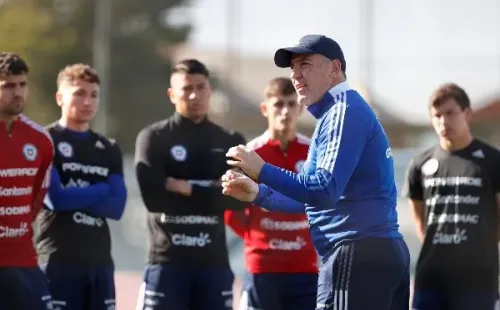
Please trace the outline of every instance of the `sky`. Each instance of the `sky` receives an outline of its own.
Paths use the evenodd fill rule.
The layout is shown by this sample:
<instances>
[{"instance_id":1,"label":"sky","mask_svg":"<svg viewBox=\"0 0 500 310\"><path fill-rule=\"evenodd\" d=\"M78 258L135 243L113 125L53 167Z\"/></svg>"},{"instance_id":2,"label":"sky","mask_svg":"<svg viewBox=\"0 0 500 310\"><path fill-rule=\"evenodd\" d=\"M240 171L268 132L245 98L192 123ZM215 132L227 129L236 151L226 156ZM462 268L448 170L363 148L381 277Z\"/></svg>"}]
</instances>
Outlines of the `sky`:
<instances>
[{"instance_id":1,"label":"sky","mask_svg":"<svg viewBox=\"0 0 500 310\"><path fill-rule=\"evenodd\" d=\"M456 82L468 91L472 101L477 105L495 93L500 93L500 1L491 0L310 0L306 1L286 0L195 0L187 15L194 24L194 31L189 38L193 47L224 51L228 45L236 48L245 56L272 57L277 48L295 44L302 35L309 33L321 33L336 39L342 47L346 56L349 79L354 85L367 84L386 107L407 121L415 123L426 122L427 114L426 105L432 90L444 82ZM371 11L372 23L366 22ZM371 33L371 46L366 39ZM232 14L227 14L232 6ZM367 9L371 2L372 9Z\"/></svg>"}]
</instances>

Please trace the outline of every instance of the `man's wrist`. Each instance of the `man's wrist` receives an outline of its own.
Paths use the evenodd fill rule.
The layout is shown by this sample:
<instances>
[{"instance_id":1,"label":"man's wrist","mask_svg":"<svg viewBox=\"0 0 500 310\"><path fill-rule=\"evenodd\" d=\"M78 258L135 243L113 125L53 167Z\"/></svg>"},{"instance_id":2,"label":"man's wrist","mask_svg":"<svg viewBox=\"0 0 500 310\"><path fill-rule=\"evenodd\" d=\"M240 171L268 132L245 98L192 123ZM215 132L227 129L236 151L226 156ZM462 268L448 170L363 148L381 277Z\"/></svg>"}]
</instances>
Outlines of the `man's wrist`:
<instances>
[{"instance_id":1,"label":"man's wrist","mask_svg":"<svg viewBox=\"0 0 500 310\"><path fill-rule=\"evenodd\" d=\"M265 184L258 184L258 189L257 194L255 198L252 202L254 204L259 205L265 200L267 196L267 191L268 193L269 189Z\"/></svg>"},{"instance_id":2,"label":"man's wrist","mask_svg":"<svg viewBox=\"0 0 500 310\"><path fill-rule=\"evenodd\" d=\"M187 188L186 196L191 196L193 191L193 185L191 183L187 182L188 185Z\"/></svg>"}]
</instances>

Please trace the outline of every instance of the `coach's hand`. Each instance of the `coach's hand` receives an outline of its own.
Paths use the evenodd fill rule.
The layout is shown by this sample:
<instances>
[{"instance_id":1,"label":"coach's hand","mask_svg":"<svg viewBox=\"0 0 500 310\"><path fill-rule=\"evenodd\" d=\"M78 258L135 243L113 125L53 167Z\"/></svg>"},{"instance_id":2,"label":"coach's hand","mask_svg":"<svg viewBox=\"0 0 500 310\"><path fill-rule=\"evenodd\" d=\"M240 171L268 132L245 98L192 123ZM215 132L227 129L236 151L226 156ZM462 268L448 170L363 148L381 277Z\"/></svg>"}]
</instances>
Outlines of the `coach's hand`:
<instances>
[{"instance_id":1,"label":"coach's hand","mask_svg":"<svg viewBox=\"0 0 500 310\"><path fill-rule=\"evenodd\" d=\"M231 157L235 160L228 160L227 163L232 166L238 167L245 171L248 176L255 180L257 180L261 170L265 164L265 162L256 152L252 150L248 150L244 145L239 145L229 149L226 155L227 157Z\"/></svg>"},{"instance_id":2,"label":"coach's hand","mask_svg":"<svg viewBox=\"0 0 500 310\"><path fill-rule=\"evenodd\" d=\"M225 195L230 196L241 201L250 202L254 201L256 199L259 189L258 184L248 177L242 174L232 170L228 170L222 177L222 193Z\"/></svg>"}]
</instances>

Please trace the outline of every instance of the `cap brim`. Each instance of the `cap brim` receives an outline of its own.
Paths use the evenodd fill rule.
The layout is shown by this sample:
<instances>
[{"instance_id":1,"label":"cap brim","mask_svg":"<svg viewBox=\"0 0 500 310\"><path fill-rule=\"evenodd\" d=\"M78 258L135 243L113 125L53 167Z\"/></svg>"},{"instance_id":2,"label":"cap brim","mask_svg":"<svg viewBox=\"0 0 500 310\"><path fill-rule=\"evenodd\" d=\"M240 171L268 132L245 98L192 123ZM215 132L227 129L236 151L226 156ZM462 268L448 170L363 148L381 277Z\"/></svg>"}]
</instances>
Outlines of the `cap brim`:
<instances>
[{"instance_id":1,"label":"cap brim","mask_svg":"<svg viewBox=\"0 0 500 310\"><path fill-rule=\"evenodd\" d=\"M274 61L277 67L283 68L287 68L291 66L291 60L293 55L298 54L314 54L315 52L309 49L302 47L286 47L288 48L283 48L279 49L275 52L274 59Z\"/></svg>"}]
</instances>

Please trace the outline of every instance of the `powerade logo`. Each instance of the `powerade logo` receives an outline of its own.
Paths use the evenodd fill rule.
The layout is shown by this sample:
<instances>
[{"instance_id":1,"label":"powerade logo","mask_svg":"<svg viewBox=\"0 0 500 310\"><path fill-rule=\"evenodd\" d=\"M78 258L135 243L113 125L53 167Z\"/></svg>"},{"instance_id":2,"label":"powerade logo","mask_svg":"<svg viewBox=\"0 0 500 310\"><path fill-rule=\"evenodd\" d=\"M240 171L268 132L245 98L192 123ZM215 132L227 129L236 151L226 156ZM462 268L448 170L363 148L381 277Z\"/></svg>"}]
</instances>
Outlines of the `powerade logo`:
<instances>
[{"instance_id":1,"label":"powerade logo","mask_svg":"<svg viewBox=\"0 0 500 310\"><path fill-rule=\"evenodd\" d=\"M12 177L35 176L37 174L38 168L13 168L9 169L0 169L0 177L4 178L11 177Z\"/></svg>"}]
</instances>

